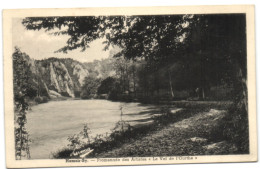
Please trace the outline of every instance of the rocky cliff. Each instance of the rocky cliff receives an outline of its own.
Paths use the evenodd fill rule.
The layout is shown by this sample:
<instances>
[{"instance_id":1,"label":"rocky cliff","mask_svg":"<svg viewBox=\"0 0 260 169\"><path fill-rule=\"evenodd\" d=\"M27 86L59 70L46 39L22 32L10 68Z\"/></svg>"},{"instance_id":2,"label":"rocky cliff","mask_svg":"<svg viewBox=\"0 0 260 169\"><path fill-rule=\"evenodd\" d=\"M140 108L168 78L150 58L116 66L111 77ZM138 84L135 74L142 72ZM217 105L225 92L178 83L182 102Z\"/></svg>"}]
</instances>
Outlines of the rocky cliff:
<instances>
[{"instance_id":1,"label":"rocky cliff","mask_svg":"<svg viewBox=\"0 0 260 169\"><path fill-rule=\"evenodd\" d=\"M84 81L84 78L88 76L89 73L85 66L81 63L77 61L70 59L62 59L52 58L41 60L35 60L28 58L27 59L31 66L31 70L34 76L32 77L39 90L44 90L45 96L46 94L50 97L58 97L61 95L65 96L74 97L78 96L79 91L80 91Z\"/></svg>"},{"instance_id":2,"label":"rocky cliff","mask_svg":"<svg viewBox=\"0 0 260 169\"><path fill-rule=\"evenodd\" d=\"M28 68L26 69L30 69L30 81L32 93L32 97L39 96L47 96L53 98L64 96L73 97L80 97L81 91L84 84L85 78L89 76L94 77L100 79L104 79L110 76L114 76L115 72L113 69L113 59L109 58L101 60L96 60L92 62L84 63L68 58L66 59L51 58L40 60L35 60L30 58L27 54L20 52L20 56L22 61L28 64Z\"/></svg>"}]
</instances>

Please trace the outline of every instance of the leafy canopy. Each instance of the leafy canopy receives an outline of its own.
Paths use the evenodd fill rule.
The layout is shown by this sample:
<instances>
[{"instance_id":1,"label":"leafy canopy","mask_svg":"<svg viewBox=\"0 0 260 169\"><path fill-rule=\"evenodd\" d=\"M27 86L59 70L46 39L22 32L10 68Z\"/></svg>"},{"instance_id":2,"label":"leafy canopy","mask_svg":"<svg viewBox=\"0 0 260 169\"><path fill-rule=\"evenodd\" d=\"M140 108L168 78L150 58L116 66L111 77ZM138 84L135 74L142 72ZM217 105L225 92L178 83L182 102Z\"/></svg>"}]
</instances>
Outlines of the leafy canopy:
<instances>
[{"instance_id":1,"label":"leafy canopy","mask_svg":"<svg viewBox=\"0 0 260 169\"><path fill-rule=\"evenodd\" d=\"M230 82L234 80L235 75L239 68L241 69L243 76L246 76L246 46L245 23L245 14L222 14L220 15L157 15L135 16L99 16L65 17L41 17L25 18L22 23L27 29L34 30L45 29L46 31L55 30L54 35L64 34L69 35L66 46L58 50L58 52L65 52L75 49L80 48L84 51L88 47L88 44L96 39L104 38L105 50L111 46L118 46L123 50L114 56L123 56L129 59L145 58L154 67L170 67L172 63L180 62L183 66L186 74L187 83L194 83L194 86L198 86L206 87L213 83L224 81Z\"/></svg>"},{"instance_id":2,"label":"leafy canopy","mask_svg":"<svg viewBox=\"0 0 260 169\"><path fill-rule=\"evenodd\" d=\"M37 30L44 29L47 31L56 31L51 34L58 35L69 35L70 38L67 41L67 45L57 51L60 52L66 52L74 49L81 48L83 52L88 46L89 43L96 39L103 38L107 38L104 42L106 45L105 49L108 49L110 45L117 45L123 49L120 54L128 58L141 57L153 57L159 54L166 54L172 51L175 47L179 37L183 34L184 30L182 29L182 25L189 17L178 15L169 15L165 16L99 16L77 17L47 17L41 18L37 17L25 18L22 23L28 30Z\"/></svg>"}]
</instances>

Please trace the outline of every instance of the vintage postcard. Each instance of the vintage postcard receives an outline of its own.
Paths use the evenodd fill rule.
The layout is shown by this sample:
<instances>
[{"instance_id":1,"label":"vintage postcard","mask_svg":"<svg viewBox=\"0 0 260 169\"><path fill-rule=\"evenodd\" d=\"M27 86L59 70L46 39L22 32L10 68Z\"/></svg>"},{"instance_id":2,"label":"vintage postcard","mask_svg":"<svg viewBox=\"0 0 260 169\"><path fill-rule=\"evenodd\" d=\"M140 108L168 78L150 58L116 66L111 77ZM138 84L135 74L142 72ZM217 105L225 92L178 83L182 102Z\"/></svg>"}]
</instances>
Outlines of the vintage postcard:
<instances>
[{"instance_id":1,"label":"vintage postcard","mask_svg":"<svg viewBox=\"0 0 260 169\"><path fill-rule=\"evenodd\" d=\"M193 163L230 162L253 162L257 160L256 103L254 5L245 5L241 6L200 6L154 7L96 8L62 9L39 9L3 10L5 123L6 139L6 162L8 168L43 167L88 166L133 165Z\"/></svg>"}]
</instances>

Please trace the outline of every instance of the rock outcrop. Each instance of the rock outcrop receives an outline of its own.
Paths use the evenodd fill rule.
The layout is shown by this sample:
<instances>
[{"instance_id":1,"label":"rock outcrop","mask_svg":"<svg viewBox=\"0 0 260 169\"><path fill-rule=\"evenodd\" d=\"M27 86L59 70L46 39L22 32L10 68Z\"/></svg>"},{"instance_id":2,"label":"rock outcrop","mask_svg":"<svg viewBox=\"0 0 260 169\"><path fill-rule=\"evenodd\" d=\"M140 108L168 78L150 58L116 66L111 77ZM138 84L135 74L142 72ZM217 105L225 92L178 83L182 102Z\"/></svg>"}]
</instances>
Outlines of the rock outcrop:
<instances>
[{"instance_id":1,"label":"rock outcrop","mask_svg":"<svg viewBox=\"0 0 260 169\"><path fill-rule=\"evenodd\" d=\"M69 58L65 59L51 58L40 60L31 59L28 55L23 55L23 60L27 62L32 73L31 78L33 84L33 88L35 92L36 90L38 96L47 96L53 98L64 96L71 97L80 97L81 92L84 81L86 77L90 76L94 76L97 78L104 79L115 74L112 64L112 59L95 60L96 61L86 63L82 63Z\"/></svg>"},{"instance_id":2,"label":"rock outcrop","mask_svg":"<svg viewBox=\"0 0 260 169\"><path fill-rule=\"evenodd\" d=\"M49 97L54 98L60 97L62 96L75 97L75 92L80 91L82 86L84 82L85 77L89 75L88 71L83 64L77 61L70 59L62 59L52 58L41 60L35 60L28 58L26 58L26 59L30 65L31 69L32 72L34 76L32 77L34 82L35 82L36 88L40 88L40 89L45 91L43 92L49 96Z\"/></svg>"},{"instance_id":3,"label":"rock outcrop","mask_svg":"<svg viewBox=\"0 0 260 169\"><path fill-rule=\"evenodd\" d=\"M84 82L85 77L89 75L88 71L85 69L84 69L82 65L78 64L76 64L75 66L74 64L73 71L73 75L77 77L75 78L77 78L80 85L82 86Z\"/></svg>"}]
</instances>

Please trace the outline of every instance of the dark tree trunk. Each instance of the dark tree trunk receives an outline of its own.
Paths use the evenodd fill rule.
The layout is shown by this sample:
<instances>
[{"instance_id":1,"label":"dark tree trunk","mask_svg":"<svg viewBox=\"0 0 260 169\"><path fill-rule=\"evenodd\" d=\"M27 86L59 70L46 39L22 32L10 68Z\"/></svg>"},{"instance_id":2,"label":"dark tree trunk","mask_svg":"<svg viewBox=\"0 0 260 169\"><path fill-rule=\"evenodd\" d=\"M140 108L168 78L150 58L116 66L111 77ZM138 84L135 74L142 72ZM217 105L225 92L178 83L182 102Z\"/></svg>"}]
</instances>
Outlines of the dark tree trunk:
<instances>
[{"instance_id":1,"label":"dark tree trunk","mask_svg":"<svg viewBox=\"0 0 260 169\"><path fill-rule=\"evenodd\" d=\"M174 95L172 85L171 74L169 69L168 73L169 71L169 81L170 89L171 97L174 98Z\"/></svg>"}]
</instances>

